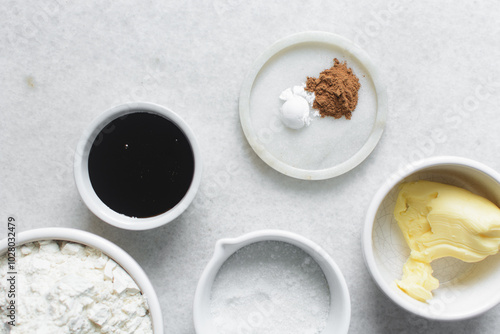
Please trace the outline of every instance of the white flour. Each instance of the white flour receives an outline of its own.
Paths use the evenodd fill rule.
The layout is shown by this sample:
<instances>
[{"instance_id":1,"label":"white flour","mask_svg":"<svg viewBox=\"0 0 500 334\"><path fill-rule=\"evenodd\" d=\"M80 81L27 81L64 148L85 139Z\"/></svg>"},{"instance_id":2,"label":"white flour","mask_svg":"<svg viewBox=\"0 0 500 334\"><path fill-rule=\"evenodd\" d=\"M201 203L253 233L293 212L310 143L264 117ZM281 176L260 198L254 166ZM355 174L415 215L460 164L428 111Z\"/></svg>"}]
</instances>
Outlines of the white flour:
<instances>
[{"instance_id":1,"label":"white flour","mask_svg":"<svg viewBox=\"0 0 500 334\"><path fill-rule=\"evenodd\" d=\"M16 317L16 326L11 328L3 324L8 321L6 317L7 290L7 256L0 257L0 334L55 334L74 333L85 334L89 333L138 334L153 333L149 310L146 300L133 280L120 266L96 249L75 243L47 241L24 244L18 248L16 263L17 276L16 297L17 312Z\"/></svg>"}]
</instances>

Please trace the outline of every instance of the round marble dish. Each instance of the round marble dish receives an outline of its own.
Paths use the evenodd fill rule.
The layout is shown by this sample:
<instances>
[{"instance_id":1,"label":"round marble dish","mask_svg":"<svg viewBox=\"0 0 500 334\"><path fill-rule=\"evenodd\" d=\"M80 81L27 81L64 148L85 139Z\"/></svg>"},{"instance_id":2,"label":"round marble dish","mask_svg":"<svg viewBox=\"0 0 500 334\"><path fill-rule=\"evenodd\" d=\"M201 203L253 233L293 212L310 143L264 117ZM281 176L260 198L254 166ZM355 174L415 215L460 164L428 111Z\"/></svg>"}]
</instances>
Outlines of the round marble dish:
<instances>
[{"instance_id":1,"label":"round marble dish","mask_svg":"<svg viewBox=\"0 0 500 334\"><path fill-rule=\"evenodd\" d=\"M257 58L243 82L239 100L240 121L247 140L259 157L270 166L281 173L296 178L310 180L328 179L342 174L356 167L370 154L377 144L383 132L387 111L387 102L386 91L377 73L376 67L364 51L348 40L332 33L322 32L304 32L290 36L278 41ZM334 58L347 62L348 67L352 68L361 83L358 104L352 115L351 120L341 119L314 117L310 125L299 130L295 130L285 127L279 118L279 110L283 102L279 98L280 93L286 89L304 83L308 77L318 77L320 72L332 66Z\"/></svg>"}]
</instances>

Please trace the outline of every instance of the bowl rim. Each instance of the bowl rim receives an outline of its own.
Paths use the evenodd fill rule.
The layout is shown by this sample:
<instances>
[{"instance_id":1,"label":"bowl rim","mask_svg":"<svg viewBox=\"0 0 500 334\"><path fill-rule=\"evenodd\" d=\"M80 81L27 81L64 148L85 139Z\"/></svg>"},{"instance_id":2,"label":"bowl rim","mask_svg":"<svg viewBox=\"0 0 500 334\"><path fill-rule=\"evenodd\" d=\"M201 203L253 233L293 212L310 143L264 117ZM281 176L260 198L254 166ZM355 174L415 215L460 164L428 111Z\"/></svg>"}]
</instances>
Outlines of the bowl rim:
<instances>
[{"instance_id":1,"label":"bowl rim","mask_svg":"<svg viewBox=\"0 0 500 334\"><path fill-rule=\"evenodd\" d=\"M409 163L404 170L399 170L391 175L383 184L375 194L370 203L365 216L364 229L362 235L362 250L364 257L364 261L373 279L381 291L390 299L399 306L404 309L419 316L432 320L449 321L465 320L479 315L491 309L500 302L500 297L484 304L480 307L473 310L454 315L443 315L426 312L403 299L399 297L385 281L377 266L373 250L373 240L372 235L375 218L380 205L391 190L404 179L424 169L431 167L447 165L454 165L466 167L474 169L494 179L500 184L500 174L491 168L477 161L467 158L455 156L434 156L436 157L425 158L418 161Z\"/></svg>"},{"instance_id":2,"label":"bowl rim","mask_svg":"<svg viewBox=\"0 0 500 334\"><path fill-rule=\"evenodd\" d=\"M189 126L181 117L171 110L165 107L155 104L147 102L130 102L113 107L98 116L93 120L80 137L74 156L74 177L76 185L82 199L88 208L98 217L102 220L116 227L131 230L145 230L155 228L171 222L184 212L193 200L199 188L201 180L203 164L199 145L193 132ZM88 170L88 156L93 143L100 131L113 120L119 117L136 112L144 112L156 114L166 118L174 123L184 134L188 140L193 151L194 163L194 172L190 187L179 203L171 209L159 215L145 218L136 218L127 216L119 213L111 209L105 204L101 200L95 192L90 182Z\"/></svg>"},{"instance_id":3,"label":"bowl rim","mask_svg":"<svg viewBox=\"0 0 500 334\"><path fill-rule=\"evenodd\" d=\"M206 266L197 284L193 306L193 318L196 334L217 334L212 322L209 309L212 286L220 269L227 259L237 251L248 245L263 241L279 241L288 243L301 249L313 258L321 268L328 283L330 294L330 308L326 326L321 333L347 333L350 325L351 305L348 287L341 271L334 261L325 250L317 244L302 236L294 233L282 230L261 230L248 233L236 238L226 238L216 241L214 254ZM337 300L338 304L333 303L332 300Z\"/></svg>"},{"instance_id":4,"label":"bowl rim","mask_svg":"<svg viewBox=\"0 0 500 334\"><path fill-rule=\"evenodd\" d=\"M112 242L95 234L85 231L73 228L51 227L47 227L23 231L16 234L16 247L20 246L27 243L44 240L57 240L68 241L82 244L99 250L112 259L125 270L140 288L148 304L154 334L163 334L163 317L159 301L153 286L141 266L124 250ZM7 250L8 246L8 238L0 239L0 254L4 254Z\"/></svg>"}]
</instances>

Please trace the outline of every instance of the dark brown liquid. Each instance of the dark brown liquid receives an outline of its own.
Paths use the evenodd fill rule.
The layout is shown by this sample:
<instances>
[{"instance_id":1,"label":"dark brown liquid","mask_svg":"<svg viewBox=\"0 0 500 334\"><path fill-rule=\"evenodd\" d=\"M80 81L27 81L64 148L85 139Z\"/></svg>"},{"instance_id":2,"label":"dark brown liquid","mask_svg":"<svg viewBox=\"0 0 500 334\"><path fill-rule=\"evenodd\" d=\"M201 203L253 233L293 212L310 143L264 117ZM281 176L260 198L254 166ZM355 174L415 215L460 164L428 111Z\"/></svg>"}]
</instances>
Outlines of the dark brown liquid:
<instances>
[{"instance_id":1,"label":"dark brown liquid","mask_svg":"<svg viewBox=\"0 0 500 334\"><path fill-rule=\"evenodd\" d=\"M136 112L116 119L109 123L97 136L90 151L88 162L89 175L92 186L98 196L108 207L117 212L128 216L142 218L155 216L164 213L178 204L187 192L193 179L194 169L194 158L191 146L183 132L171 121L159 115L143 112Z\"/></svg>"}]
</instances>

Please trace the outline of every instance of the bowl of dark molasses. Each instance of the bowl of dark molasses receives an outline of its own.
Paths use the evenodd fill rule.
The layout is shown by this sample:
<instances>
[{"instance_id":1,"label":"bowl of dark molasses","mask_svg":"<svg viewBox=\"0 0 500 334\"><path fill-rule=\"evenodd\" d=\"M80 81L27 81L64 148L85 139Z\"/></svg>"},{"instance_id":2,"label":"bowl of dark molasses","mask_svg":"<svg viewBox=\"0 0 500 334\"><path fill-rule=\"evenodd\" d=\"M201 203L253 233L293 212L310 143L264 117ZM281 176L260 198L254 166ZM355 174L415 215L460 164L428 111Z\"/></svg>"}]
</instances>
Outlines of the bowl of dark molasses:
<instances>
[{"instance_id":1,"label":"bowl of dark molasses","mask_svg":"<svg viewBox=\"0 0 500 334\"><path fill-rule=\"evenodd\" d=\"M80 139L75 153L74 166L75 181L81 197L89 209L102 220L117 227L132 230L144 230L158 227L173 220L186 210L193 200L200 185L202 166L200 152L196 139L191 129L181 117L167 108L151 103L138 102L124 104L110 109L96 118L85 131Z\"/></svg>"}]
</instances>

